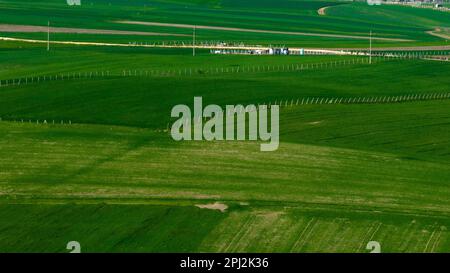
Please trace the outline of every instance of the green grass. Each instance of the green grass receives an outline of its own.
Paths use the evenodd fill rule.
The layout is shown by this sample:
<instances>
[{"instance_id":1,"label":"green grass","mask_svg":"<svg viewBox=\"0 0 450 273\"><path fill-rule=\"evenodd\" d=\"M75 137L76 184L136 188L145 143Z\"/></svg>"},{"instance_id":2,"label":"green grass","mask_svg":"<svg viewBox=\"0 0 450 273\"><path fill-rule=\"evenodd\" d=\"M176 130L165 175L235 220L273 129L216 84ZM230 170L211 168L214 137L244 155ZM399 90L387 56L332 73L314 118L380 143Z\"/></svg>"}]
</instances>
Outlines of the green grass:
<instances>
[{"instance_id":1,"label":"green grass","mask_svg":"<svg viewBox=\"0 0 450 273\"><path fill-rule=\"evenodd\" d=\"M0 79L5 80L19 77L57 74L61 73L107 71L121 75L123 70L141 70L145 71L156 70L163 70L197 69L243 67L269 65L285 65L328 62L342 60L359 59L355 56L281 56L217 55L211 54L209 50L197 50L196 58L192 57L192 49L165 49L102 47L82 46L53 46L50 52L46 52L46 44L30 46L28 44L6 42L4 47L0 48L1 55L0 72Z\"/></svg>"},{"instance_id":2,"label":"green grass","mask_svg":"<svg viewBox=\"0 0 450 273\"><path fill-rule=\"evenodd\" d=\"M202 49L194 59L189 49L152 49L54 45L49 53L43 44L0 42L0 163L0 252L66 252L67 241L80 241L83 252L369 252L364 248L370 240L380 241L383 252L450 252L450 190L449 99L398 103L305 105L282 107L280 119L280 148L275 152L261 153L259 142L174 142L166 130L171 121L170 110L176 103L192 105L194 96L202 96L205 104L257 104L309 98L344 98L398 96L449 92L449 63L409 59L397 60L374 59L374 64L368 66L366 57L314 56L235 56L213 55ZM117 24L112 21L121 19L354 35L366 35L371 28L376 36L414 39L411 43L375 42L375 46L398 45L445 45L444 40L424 34L436 26L449 27L449 16L430 10L393 6L372 7L360 2L321 1L151 0L82 1L82 7L69 7L62 1L7 1L0 1L0 23L43 25L49 20L56 26L168 32L189 34L190 30ZM200 30L198 40L243 41L247 43L329 47L367 47L367 41L342 39ZM52 34L52 39L127 43L131 41L150 42L167 41L174 38L138 37L115 35ZM4 86L5 80L41 76L109 71L110 76L64 80L47 80L39 83ZM287 67L354 60L359 63L297 71L281 71ZM0 36L45 39L45 33L1 33ZM196 205L220 202L228 206L227 211L200 209ZM159 72L151 76L122 76L123 71L134 73ZM271 72L248 72L248 68L272 66ZM224 68L242 71L238 73L210 73ZM329 5L326 16L319 16L316 9ZM192 76L177 73L193 70Z\"/></svg>"},{"instance_id":3,"label":"green grass","mask_svg":"<svg viewBox=\"0 0 450 273\"><path fill-rule=\"evenodd\" d=\"M1 252L69 252L66 248L67 242L75 240L81 242L81 252L118 252L122 251L133 252L185 252L198 248L206 234L212 230L218 222L225 218L225 215L200 210L193 207L139 206L108 205L104 204L92 205L66 205L31 204L27 205L0 205L1 224L2 230L0 234L1 242ZM19 224L21 228L17 228Z\"/></svg>"},{"instance_id":4,"label":"green grass","mask_svg":"<svg viewBox=\"0 0 450 273\"><path fill-rule=\"evenodd\" d=\"M191 34L192 30L163 27L156 27L119 24L114 21L121 20L154 21L160 22L220 26L269 30L293 31L367 36L369 31L373 31L375 36L410 39L414 41L409 45L436 44L444 44L444 40L424 33L437 26L444 27L450 26L450 21L446 13L432 10L387 5L377 6L370 6L365 3L357 3L334 1L259 1L253 0L244 2L235 0L217 1L164 1L160 0L150 1L84 1L80 7L70 7L64 2L54 0L42 2L9 0L1 2L2 14L1 23L44 25L50 20L53 26L148 31ZM358 47L367 46L367 40L293 36L282 35L203 30L198 30L198 40L212 40L241 41L253 44L281 44L302 46L333 47ZM377 42L374 46L405 45L405 42ZM329 7L326 16L319 16L316 11L321 7ZM125 36L122 40L141 41L142 37ZM56 39L72 39L77 37L72 35L57 35ZM148 37L147 41L162 41L168 39L163 37ZM118 41L115 37L102 36L100 40ZM35 34L23 34L27 37L35 37ZM190 38L179 38L184 41Z\"/></svg>"},{"instance_id":5,"label":"green grass","mask_svg":"<svg viewBox=\"0 0 450 273\"><path fill-rule=\"evenodd\" d=\"M393 153L406 159L446 162L450 154L448 136L449 117L445 106L448 102L443 103L431 102L413 102L415 103L374 105L354 105L350 107L345 105L319 107L315 106L305 106L298 109L288 107L286 115L281 122L283 130L282 139L287 142L304 143L330 147L351 148L357 147L362 150L369 151L382 151L388 153Z\"/></svg>"},{"instance_id":6,"label":"green grass","mask_svg":"<svg viewBox=\"0 0 450 273\"><path fill-rule=\"evenodd\" d=\"M206 74L191 76L122 77L118 76L87 80L48 81L24 86L3 86L0 93L0 118L8 119L70 120L74 122L134 126L164 129L170 121L169 114L172 107L180 103L192 105L194 96L203 96L205 104L212 103L221 105L242 103L247 104L267 103L283 100L300 99L309 97L338 98L344 97L391 96L448 92L449 80L447 76L448 64L436 62L407 60L399 61L380 61L372 65L362 64L348 65L337 68L328 68L289 72L253 72ZM98 62L102 64L99 70L120 74L124 71L165 71L170 70L179 72L188 69L204 71L222 67L233 69L247 67L307 64L344 60L352 57L307 57L293 56L287 57L259 56L213 56L206 54L193 58L188 56L147 54L143 51L130 57L130 51L110 50L68 52L64 48L51 54L52 65L47 65L48 56L39 56L35 50L24 50L24 57L11 59L8 54L4 57L9 65L2 67L6 78L12 78L13 72L17 75L51 75L58 70L62 73L75 72L96 71ZM34 58L26 58L28 53Z\"/></svg>"},{"instance_id":7,"label":"green grass","mask_svg":"<svg viewBox=\"0 0 450 273\"><path fill-rule=\"evenodd\" d=\"M396 104L366 105L319 105L283 108L281 118L281 145L277 152L266 154L259 153L259 144L250 142L174 143L166 133L144 128L91 125L50 125L0 122L0 190L3 194L0 212L2 216L0 249L4 252L18 251L33 252L65 252L65 244L71 240L80 240L84 251L93 252L181 252L203 251L212 252L272 252L365 252L364 244L370 240L380 240L385 252L448 252L448 191L449 167L448 134L449 130L448 101ZM168 115L164 112L139 119L134 104L109 91L111 86L103 90L103 97L113 98L121 102L97 109L99 101L81 92L79 101L58 102L57 86L52 82L46 98L28 88L4 88L1 100L8 109L35 109L39 112L16 112L16 118L27 116L34 119L46 116L68 117L67 111L82 120L83 115L93 122L117 124L123 123L162 128L159 119ZM198 209L193 206L216 201L225 202L230 208L224 213ZM155 93L154 107L166 100L169 108L171 95L162 100L160 93ZM143 109L146 102L141 98L134 101ZM222 97L223 102L240 99L235 94L232 98ZM80 108L79 104L94 103L92 107ZM98 85L103 81L93 80L84 83ZM220 97L208 97L212 102ZM21 91L29 93L21 98Z\"/></svg>"},{"instance_id":8,"label":"green grass","mask_svg":"<svg viewBox=\"0 0 450 273\"><path fill-rule=\"evenodd\" d=\"M284 252L311 251L364 252L365 243L372 239L379 239L387 252L448 251L449 191L447 182L450 176L448 145L448 101L389 105L333 105L283 108L280 149L273 153L260 153L258 142L194 142L174 143L166 133L128 127L80 125L51 125L1 122L0 191L4 193L2 201L5 205L0 211L22 223L20 230L15 228L14 221L2 224L3 236L10 238L30 238L19 242L1 241L1 249L5 251L64 251L64 241L73 240L82 241L86 251L141 251L145 252L184 251L276 251ZM224 213L196 209L193 205L215 202L223 202L231 207ZM33 212L25 215L20 204L36 204ZM156 205L172 207L160 220L153 215L163 213ZM41 242L56 235L57 239L46 245ZM47 224L34 231L45 218ZM185 236L175 241L172 234ZM359 114L357 119L347 118Z\"/></svg>"},{"instance_id":9,"label":"green grass","mask_svg":"<svg viewBox=\"0 0 450 273\"><path fill-rule=\"evenodd\" d=\"M82 252L118 252L122 251L137 252L189 252L193 251L206 252L271 252L275 249L280 252L368 252L364 243L369 240L383 241L382 252L398 251L415 252L448 251L449 233L443 228L449 225L448 220L370 212L356 212L350 213L331 211L327 212L313 211L303 208L276 209L264 207L258 209L238 208L232 212L226 214L186 206L178 207L155 205L108 205L104 204L92 205L87 204L53 205L20 204L18 205L0 205L0 211L2 228L1 239L2 252L22 251L27 252L58 252L67 253L66 244L70 241L76 240L80 242ZM365 213L371 215L373 220L368 220L362 217ZM241 231L236 236L236 230Z\"/></svg>"},{"instance_id":10,"label":"green grass","mask_svg":"<svg viewBox=\"0 0 450 273\"><path fill-rule=\"evenodd\" d=\"M385 105L362 106L358 105L336 106L314 106L317 110L300 107L295 115L285 109L281 118L282 144L278 152L260 154L258 143L222 142L194 142L174 143L166 133L158 133L148 129L80 125L2 124L2 182L19 196L23 194L41 198L57 197L136 197L143 198L158 197L194 199L201 196L211 199L223 198L227 200L244 201L256 200L269 201L351 204L355 201L359 207L374 201L373 206L422 210L427 206L417 206L417 202L424 202L437 211L444 212L448 211L446 181L448 177L448 117L444 114L448 101L412 103L389 108ZM318 111L330 111L334 108L334 117L339 113L357 114L368 117L350 120L344 115L328 119L322 116L322 123L314 123ZM414 126L409 123L410 115L427 116L427 119L415 119ZM369 126L365 124L372 115L380 119ZM440 152L424 151L424 147L432 147ZM434 139L425 138L433 132ZM410 193L405 197L401 192ZM424 192L434 193L423 196ZM343 193L354 193L349 196Z\"/></svg>"}]
</instances>

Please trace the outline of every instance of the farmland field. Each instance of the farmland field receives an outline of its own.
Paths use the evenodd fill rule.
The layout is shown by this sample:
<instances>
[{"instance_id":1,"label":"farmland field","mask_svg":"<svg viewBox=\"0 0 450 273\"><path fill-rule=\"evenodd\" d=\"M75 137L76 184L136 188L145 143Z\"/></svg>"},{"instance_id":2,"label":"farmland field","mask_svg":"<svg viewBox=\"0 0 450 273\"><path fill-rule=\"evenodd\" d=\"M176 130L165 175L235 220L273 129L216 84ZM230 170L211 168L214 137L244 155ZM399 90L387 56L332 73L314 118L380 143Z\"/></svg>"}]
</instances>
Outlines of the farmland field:
<instances>
[{"instance_id":1,"label":"farmland field","mask_svg":"<svg viewBox=\"0 0 450 273\"><path fill-rule=\"evenodd\" d=\"M81 6L70 6L63 0L32 1L0 0L0 24L7 30L0 35L13 40L0 40L0 252L67 252L68 241L80 242L82 252L351 252L368 253L366 246L369 241L380 242L383 252L450 252L450 70L448 41L427 32L450 28L450 15L439 11L391 5L370 6L363 2L336 1L140 0L82 1ZM174 141L170 134L172 108L179 104L193 105L194 97L203 97L203 105L280 105L280 143L277 151L260 152L260 141ZM191 48L180 46L192 42L192 28L179 25L204 26L197 30L197 44L236 44L258 46L282 46L321 49L340 48L365 48L364 54L267 56L232 54L214 54L206 47L197 49L195 58ZM46 44L47 32L15 31L13 25L46 27L49 20L52 27L166 33L181 36L114 34L50 33L52 41L115 43L123 46L68 44ZM390 52L368 58L369 31L373 33L373 46ZM154 22L173 25L144 25L135 22ZM413 46L415 51L398 50ZM13 38L43 41L37 43ZM325 15L316 10L325 7ZM150 48L142 44L162 45Z\"/></svg>"}]
</instances>

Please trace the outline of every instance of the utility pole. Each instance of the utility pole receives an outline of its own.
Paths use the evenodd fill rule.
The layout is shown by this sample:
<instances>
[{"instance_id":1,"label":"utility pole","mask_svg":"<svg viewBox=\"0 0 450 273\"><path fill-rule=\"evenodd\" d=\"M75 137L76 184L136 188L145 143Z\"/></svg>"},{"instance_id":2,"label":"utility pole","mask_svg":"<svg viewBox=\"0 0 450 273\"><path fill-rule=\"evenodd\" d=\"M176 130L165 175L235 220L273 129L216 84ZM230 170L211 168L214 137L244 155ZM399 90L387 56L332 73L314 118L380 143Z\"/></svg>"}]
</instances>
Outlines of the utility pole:
<instances>
[{"instance_id":1,"label":"utility pole","mask_svg":"<svg viewBox=\"0 0 450 273\"><path fill-rule=\"evenodd\" d=\"M370 37L369 41L370 40L369 55L369 64L372 64L372 29L370 32Z\"/></svg>"},{"instance_id":2,"label":"utility pole","mask_svg":"<svg viewBox=\"0 0 450 273\"><path fill-rule=\"evenodd\" d=\"M193 54L194 58L196 54L195 50L196 44L196 26L194 26L193 31Z\"/></svg>"},{"instance_id":3,"label":"utility pole","mask_svg":"<svg viewBox=\"0 0 450 273\"><path fill-rule=\"evenodd\" d=\"M50 21L48 21L48 25L47 38L47 51L51 50L50 49Z\"/></svg>"}]
</instances>

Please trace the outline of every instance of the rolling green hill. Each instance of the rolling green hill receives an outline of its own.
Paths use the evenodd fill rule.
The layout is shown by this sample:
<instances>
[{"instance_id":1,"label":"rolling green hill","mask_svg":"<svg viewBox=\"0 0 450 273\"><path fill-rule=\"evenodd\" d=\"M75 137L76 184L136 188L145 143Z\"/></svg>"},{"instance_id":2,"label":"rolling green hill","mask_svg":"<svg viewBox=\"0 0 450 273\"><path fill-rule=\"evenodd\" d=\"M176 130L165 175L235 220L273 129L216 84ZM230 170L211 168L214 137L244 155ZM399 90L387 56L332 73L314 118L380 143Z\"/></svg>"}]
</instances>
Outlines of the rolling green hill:
<instances>
[{"instance_id":1,"label":"rolling green hill","mask_svg":"<svg viewBox=\"0 0 450 273\"><path fill-rule=\"evenodd\" d=\"M279 151L261 155L257 143L235 143L215 142L173 143L167 134L150 130L111 126L22 124L1 122L1 190L4 194L0 213L4 214L2 251L49 251L64 252L64 242L77 239L89 251L253 251L276 251L285 252L310 251L365 252L365 242L374 239L382 241L385 251L428 252L448 252L448 180L450 176L448 145L448 102L422 102L397 105L364 105L295 107L282 112L281 142ZM194 205L220 202L230 206L225 213L199 209ZM58 239L47 244L41 241L54 236ZM21 222L21 228L16 228L15 221ZM348 118L358 114L357 120Z\"/></svg>"},{"instance_id":2,"label":"rolling green hill","mask_svg":"<svg viewBox=\"0 0 450 273\"><path fill-rule=\"evenodd\" d=\"M176 24L190 24L210 26L309 33L367 36L371 29L375 37L398 38L410 40L410 42L380 41L373 46L442 44L445 40L425 33L437 27L450 27L450 20L447 13L432 10L388 5L370 6L363 2L329 1L242 1L238 0L210 1L165 1L161 0L105 1L83 1L82 6L68 6L65 1L55 0L42 2L9 0L0 2L1 16L0 23L45 26L49 20L54 27L65 27L125 30L132 30L191 35L193 30L173 27L133 25L118 23L122 20L154 22ZM337 47L367 47L366 39L356 39L262 33L238 32L215 30L202 30L198 32L198 41L239 41L251 44L283 44L292 46ZM138 36L108 37L108 34L102 37L70 34L60 35L51 36L59 40L88 40L99 39L107 41L121 41L158 42L172 40L190 42L190 37ZM5 33L10 36L46 39L46 34L24 33ZM327 7L325 16L318 15L317 9Z\"/></svg>"},{"instance_id":3,"label":"rolling green hill","mask_svg":"<svg viewBox=\"0 0 450 273\"><path fill-rule=\"evenodd\" d=\"M366 243L379 240L383 252L450 252L450 167L449 62L407 58L374 57L370 65L367 56L271 56L215 55L200 49L194 58L190 49L55 45L47 53L45 44L0 41L0 252L67 252L66 243L79 240L83 252L367 252ZM82 1L82 7L69 7L62 1L51 0L43 2L0 0L0 24L46 25L50 19L52 26L162 32L191 35L191 29L185 28L120 24L117 20L128 20L344 35L366 35L372 29L376 37L409 39L414 41L374 41L374 46L446 45L446 40L425 33L437 27L450 27L450 16L437 11L396 6L373 7L361 2L333 1L290 1L184 0ZM280 148L275 152L261 153L257 141L174 142L167 131L171 124L170 111L177 104L192 105L194 96L202 96L205 104L280 104ZM349 46L367 48L367 39L356 39L199 29L198 41L223 41L325 48ZM126 43L134 42L190 41L191 37L180 37L52 33L51 39ZM0 36L46 40L46 33L1 32ZM327 7L325 15L319 15L317 9ZM449 55L443 50L433 54Z\"/></svg>"}]
</instances>

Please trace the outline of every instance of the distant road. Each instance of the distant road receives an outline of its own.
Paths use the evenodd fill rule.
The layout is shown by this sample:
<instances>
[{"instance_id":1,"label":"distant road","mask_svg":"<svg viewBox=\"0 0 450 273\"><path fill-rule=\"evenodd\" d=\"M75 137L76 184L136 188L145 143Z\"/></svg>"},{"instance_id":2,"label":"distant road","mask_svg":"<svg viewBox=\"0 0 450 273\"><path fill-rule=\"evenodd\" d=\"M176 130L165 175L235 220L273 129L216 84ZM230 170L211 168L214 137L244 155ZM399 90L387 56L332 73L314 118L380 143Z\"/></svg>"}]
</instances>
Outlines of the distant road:
<instances>
[{"instance_id":1,"label":"distant road","mask_svg":"<svg viewBox=\"0 0 450 273\"><path fill-rule=\"evenodd\" d=\"M317 10L318 15L324 16L325 14L326 16L326 9L329 7L327 6L328 7L323 7Z\"/></svg>"},{"instance_id":2,"label":"distant road","mask_svg":"<svg viewBox=\"0 0 450 273\"><path fill-rule=\"evenodd\" d=\"M447 30L447 32L443 32L441 28L437 28L433 31L428 31L426 32L427 34L442 38L448 40L450 40L450 31Z\"/></svg>"},{"instance_id":3,"label":"distant road","mask_svg":"<svg viewBox=\"0 0 450 273\"><path fill-rule=\"evenodd\" d=\"M155 22L133 21L116 21L116 23L129 24L139 25L156 26L168 27L183 28L187 28L192 29L195 27L198 29L219 30L223 31L246 32L258 33L271 34L280 34L287 35L304 36L327 37L335 38L358 39L362 39L367 40L371 38L368 36L342 35L338 34L310 33L304 32L292 32L284 31L264 30L255 29L235 28L227 27L207 26L197 25L181 24L163 23ZM395 38L372 37L373 40L387 41L406 42L410 42L414 40Z\"/></svg>"},{"instance_id":4,"label":"distant road","mask_svg":"<svg viewBox=\"0 0 450 273\"><path fill-rule=\"evenodd\" d=\"M56 27L52 27L48 28L47 26L18 25L11 24L0 24L0 32L20 32L25 33L46 32L50 30L51 33L67 33L90 34L104 34L127 35L152 36L190 36L188 35L180 34L160 33L152 32L130 31L115 30L93 29L74 28Z\"/></svg>"},{"instance_id":5,"label":"distant road","mask_svg":"<svg viewBox=\"0 0 450 273\"><path fill-rule=\"evenodd\" d=\"M51 44L76 45L99 46L131 47L160 48L182 48L191 49L192 45L187 44L185 45L143 44L125 44L115 43L93 42L65 41L50 41ZM372 51L403 51L440 50L450 50L450 46L419 46L415 47L393 47L373 48ZM340 51L367 51L369 48L296 48L290 47L291 50L299 50L303 49L306 51L315 51L319 53L328 53L344 55L348 55L348 53ZM218 45L201 45L199 44L194 47L200 49L217 49L240 50L267 50L270 48L266 46L240 46ZM33 43L47 43L47 40L28 39L7 37L0 37L0 41L11 41Z\"/></svg>"},{"instance_id":6,"label":"distant road","mask_svg":"<svg viewBox=\"0 0 450 273\"><path fill-rule=\"evenodd\" d=\"M97 46L104 46L127 47L135 47L158 48L186 48L191 49L194 47L191 45L181 45L147 44L127 44L115 43L93 42L67 41L50 41L50 44L74 45ZM230 46L222 45L224 46L218 45L215 46L211 45L196 45L195 48L202 49L231 49L250 50L269 49L268 47L254 46ZM0 41L10 41L32 43L47 43L47 40L28 39L20 38L4 37L0 37Z\"/></svg>"}]
</instances>

